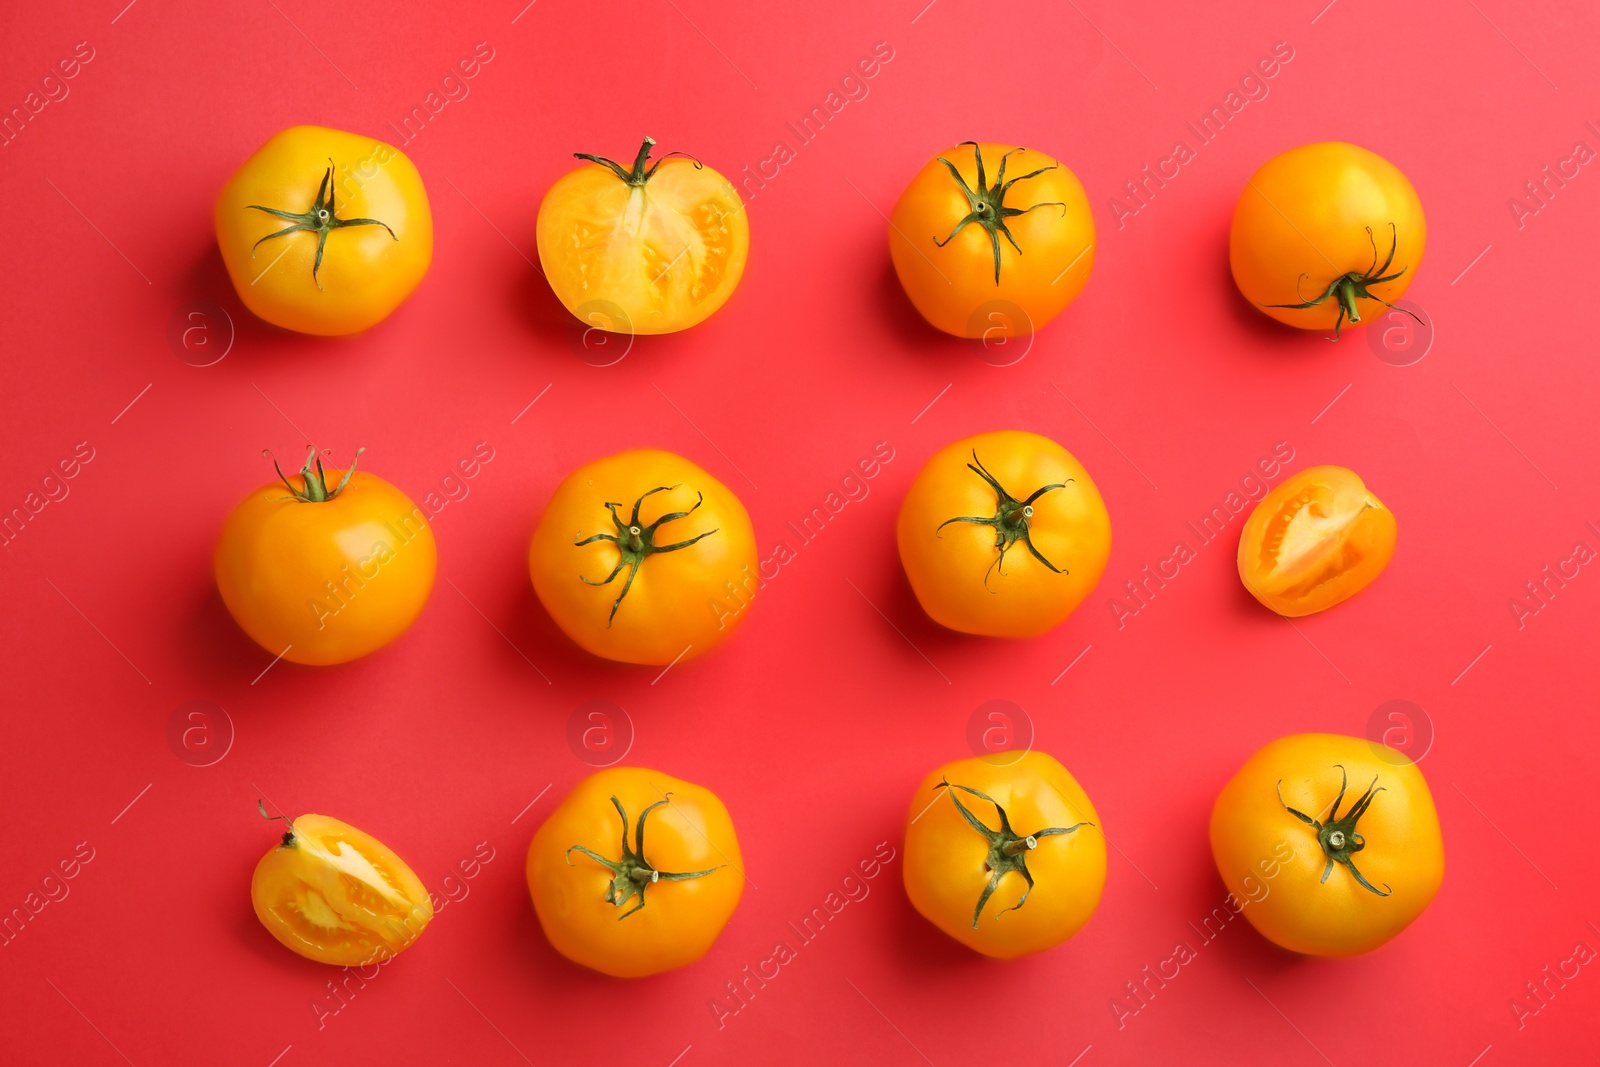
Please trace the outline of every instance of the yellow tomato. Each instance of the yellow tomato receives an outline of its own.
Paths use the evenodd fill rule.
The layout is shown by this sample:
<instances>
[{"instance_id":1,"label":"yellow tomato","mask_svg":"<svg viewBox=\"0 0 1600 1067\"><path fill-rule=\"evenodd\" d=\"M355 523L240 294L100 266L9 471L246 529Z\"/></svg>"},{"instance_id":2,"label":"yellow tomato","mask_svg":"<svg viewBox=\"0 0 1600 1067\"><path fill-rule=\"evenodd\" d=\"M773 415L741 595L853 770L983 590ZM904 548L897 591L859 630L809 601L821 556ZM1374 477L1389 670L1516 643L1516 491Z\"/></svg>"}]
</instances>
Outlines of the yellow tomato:
<instances>
[{"instance_id":1,"label":"yellow tomato","mask_svg":"<svg viewBox=\"0 0 1600 1067\"><path fill-rule=\"evenodd\" d=\"M433 243L431 212L421 178L411 161L392 146L368 137L323 127L296 125L274 136L243 164L222 189L215 207L215 227L222 258L242 302L261 319L297 332L320 335L343 335L359 332L386 318L418 285L430 265Z\"/></svg>"},{"instance_id":2,"label":"yellow tomato","mask_svg":"<svg viewBox=\"0 0 1600 1067\"><path fill-rule=\"evenodd\" d=\"M1443 840L1430 790L1418 767L1399 751L1365 739L1329 734L1299 734L1273 741L1254 754L1220 792L1210 820L1210 843L1220 875L1255 928L1278 945L1299 953L1323 956L1347 956L1369 951L1390 940L1420 915L1436 895L1444 874Z\"/></svg>"},{"instance_id":3,"label":"yellow tomato","mask_svg":"<svg viewBox=\"0 0 1600 1067\"><path fill-rule=\"evenodd\" d=\"M739 903L745 878L743 860L727 808L710 790L656 771L633 766L605 769L581 781L537 831L529 847L526 871L532 901L545 934L558 951L576 963L616 977L641 977L680 967L700 959L716 939Z\"/></svg>"},{"instance_id":4,"label":"yellow tomato","mask_svg":"<svg viewBox=\"0 0 1600 1067\"><path fill-rule=\"evenodd\" d=\"M627 663L662 665L698 656L723 641L744 618L756 589L758 560L753 529L746 509L729 489L691 461L663 450L632 450L578 468L558 486L535 531L529 550L529 570L538 597L562 630L579 645L598 656Z\"/></svg>"},{"instance_id":5,"label":"yellow tomato","mask_svg":"<svg viewBox=\"0 0 1600 1067\"><path fill-rule=\"evenodd\" d=\"M339 820L309 813L286 823L290 829L256 866L251 887L252 904L260 921L277 940L298 954L319 962L345 966L364 966L383 961L408 947L431 921L434 911L428 892L412 870L394 852L370 836Z\"/></svg>"},{"instance_id":6,"label":"yellow tomato","mask_svg":"<svg viewBox=\"0 0 1600 1067\"><path fill-rule=\"evenodd\" d=\"M224 524L215 553L214 571L221 598L240 628L271 654L301 664L322 665L346 662L368 654L398 638L417 619L430 594L438 562L434 538L423 512L397 488L380 478L351 468L331 487L314 449L299 475L259 487L234 509Z\"/></svg>"},{"instance_id":7,"label":"yellow tomato","mask_svg":"<svg viewBox=\"0 0 1600 1067\"><path fill-rule=\"evenodd\" d=\"M728 300L742 276L750 250L748 221L738 193L722 174L681 153L669 153L651 164L649 158L655 140L646 138L630 170L595 154L575 153L588 163L562 176L547 192L539 208L535 233L542 269L557 297L573 314L590 326L616 333L659 334L681 331L702 322Z\"/></svg>"},{"instance_id":8,"label":"yellow tomato","mask_svg":"<svg viewBox=\"0 0 1600 1067\"><path fill-rule=\"evenodd\" d=\"M913 590L927 614L942 626L968 633L1008 637L1039 636L1063 621L1095 587L1109 558L1111 529L1104 503L1087 471L1071 454L1049 438L1023 431L998 431L961 439L935 454L914 480L900 511L897 532L900 557Z\"/></svg>"},{"instance_id":9,"label":"yellow tomato","mask_svg":"<svg viewBox=\"0 0 1600 1067\"><path fill-rule=\"evenodd\" d=\"M1043 152L1008 145L967 141L932 159L909 184L894 208L888 235L892 261L905 292L928 323L958 337L994 339L1032 333L1058 315L1081 292L1093 268L1095 232L1088 200L1080 182L1070 170ZM986 164L995 170L990 183Z\"/></svg>"},{"instance_id":10,"label":"yellow tomato","mask_svg":"<svg viewBox=\"0 0 1600 1067\"><path fill-rule=\"evenodd\" d=\"M1415 276L1426 246L1426 223L1419 197L1408 179L1393 164L1366 149L1344 142L1325 142L1296 147L1269 160L1249 180L1237 203L1230 233L1230 264L1236 284L1247 300L1278 321L1306 330L1339 330L1344 322L1363 323L1400 299Z\"/></svg>"},{"instance_id":11,"label":"yellow tomato","mask_svg":"<svg viewBox=\"0 0 1600 1067\"><path fill-rule=\"evenodd\" d=\"M1050 948L1066 940L1086 924L1100 902L1106 874L1106 847L1095 809L1081 786L1059 762L1042 752L1032 752L958 760L937 769L924 780L912 800L908 814L903 875L907 893L917 911L951 937L990 957L1012 958Z\"/></svg>"},{"instance_id":12,"label":"yellow tomato","mask_svg":"<svg viewBox=\"0 0 1600 1067\"><path fill-rule=\"evenodd\" d=\"M1395 517L1352 470L1332 465L1304 469L1271 490L1254 508L1242 530L1236 561L1242 582L1257 600L1282 616L1299 617L1322 611L1356 594L1374 581L1390 563L1398 536Z\"/></svg>"}]
</instances>

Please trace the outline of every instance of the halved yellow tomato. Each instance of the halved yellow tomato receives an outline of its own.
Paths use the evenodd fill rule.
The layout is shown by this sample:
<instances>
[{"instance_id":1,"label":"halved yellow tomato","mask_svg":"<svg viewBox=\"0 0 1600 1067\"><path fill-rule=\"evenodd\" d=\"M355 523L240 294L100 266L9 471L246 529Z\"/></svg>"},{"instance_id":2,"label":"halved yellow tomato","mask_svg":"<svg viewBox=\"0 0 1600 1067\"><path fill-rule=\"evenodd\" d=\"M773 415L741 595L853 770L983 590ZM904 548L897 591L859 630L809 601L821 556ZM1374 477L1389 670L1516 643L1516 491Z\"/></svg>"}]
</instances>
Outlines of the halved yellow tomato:
<instances>
[{"instance_id":1,"label":"halved yellow tomato","mask_svg":"<svg viewBox=\"0 0 1600 1067\"><path fill-rule=\"evenodd\" d=\"M1328 464L1303 470L1274 488L1252 512L1243 529L1236 560L1242 582L1257 600L1280 615L1297 618L1324 610L1364 590L1386 568L1394 552L1397 534L1395 517L1352 470Z\"/></svg>"},{"instance_id":2,"label":"halved yellow tomato","mask_svg":"<svg viewBox=\"0 0 1600 1067\"><path fill-rule=\"evenodd\" d=\"M654 140L646 137L630 170L603 156L575 153L587 163L555 181L541 203L535 228L541 266L555 294L569 311L590 326L618 334L664 334L695 326L723 305L739 283L748 257L749 227L743 204L731 183L720 173L681 153L669 153L650 164Z\"/></svg>"},{"instance_id":3,"label":"halved yellow tomato","mask_svg":"<svg viewBox=\"0 0 1600 1067\"><path fill-rule=\"evenodd\" d=\"M362 966L386 960L409 946L430 922L434 911L428 892L409 866L381 842L340 820L309 813L291 821L281 815L289 829L257 865L251 885L252 904L260 921L281 944L314 961L344 966Z\"/></svg>"}]
</instances>

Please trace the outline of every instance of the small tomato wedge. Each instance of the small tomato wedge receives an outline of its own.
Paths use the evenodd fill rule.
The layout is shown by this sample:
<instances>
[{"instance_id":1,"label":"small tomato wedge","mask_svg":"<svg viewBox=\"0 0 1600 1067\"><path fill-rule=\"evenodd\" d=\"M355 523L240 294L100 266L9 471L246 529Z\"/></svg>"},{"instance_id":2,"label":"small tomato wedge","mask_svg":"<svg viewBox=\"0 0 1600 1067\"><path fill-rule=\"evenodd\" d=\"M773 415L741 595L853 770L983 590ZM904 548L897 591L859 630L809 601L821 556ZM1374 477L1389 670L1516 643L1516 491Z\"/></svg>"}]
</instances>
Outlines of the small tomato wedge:
<instances>
[{"instance_id":1,"label":"small tomato wedge","mask_svg":"<svg viewBox=\"0 0 1600 1067\"><path fill-rule=\"evenodd\" d=\"M1282 616L1299 617L1322 611L1354 595L1372 583L1388 565L1396 546L1397 530L1395 517L1352 470L1327 464L1301 471L1271 490L1253 510L1242 531L1236 560L1242 583L1258 601Z\"/></svg>"},{"instance_id":2,"label":"small tomato wedge","mask_svg":"<svg viewBox=\"0 0 1600 1067\"><path fill-rule=\"evenodd\" d=\"M1441 887L1445 853L1437 813L1428 785L1414 762L1397 750L1367 739L1330 734L1298 734L1274 740L1251 756L1218 795L1210 821L1210 842L1218 871L1241 911L1264 937L1291 951L1315 956L1349 956L1371 951L1393 938L1426 909Z\"/></svg>"},{"instance_id":3,"label":"small tomato wedge","mask_svg":"<svg viewBox=\"0 0 1600 1067\"><path fill-rule=\"evenodd\" d=\"M1019 754L1007 752L948 763L929 774L912 799L907 818L903 875L908 896L917 911L948 935L986 956L1008 959L1048 949L1068 939L1090 920L1101 898L1106 874L1106 848L1097 813L1081 785L1056 759L1037 750Z\"/></svg>"},{"instance_id":4,"label":"small tomato wedge","mask_svg":"<svg viewBox=\"0 0 1600 1067\"><path fill-rule=\"evenodd\" d=\"M390 848L340 820L309 813L291 821L281 815L288 826L280 844L268 852L257 865L250 888L257 918L280 943L314 961L342 966L362 966L386 960L409 946L430 922L434 911L428 892L413 871Z\"/></svg>"},{"instance_id":5,"label":"small tomato wedge","mask_svg":"<svg viewBox=\"0 0 1600 1067\"><path fill-rule=\"evenodd\" d=\"M563 305L587 325L613 333L654 335L682 331L706 319L728 300L742 276L749 252L749 223L737 191L722 174L681 153L669 153L652 163L649 159L655 140L646 138L630 170L597 154L575 153L587 163L556 180L541 202L536 223L536 241L543 272Z\"/></svg>"},{"instance_id":6,"label":"small tomato wedge","mask_svg":"<svg viewBox=\"0 0 1600 1067\"><path fill-rule=\"evenodd\" d=\"M537 830L528 850L526 878L539 922L551 944L571 961L615 977L641 977L680 967L701 958L712 945L738 905L745 880L743 860L730 815L720 799L707 788L638 766L605 769L581 781Z\"/></svg>"}]
</instances>

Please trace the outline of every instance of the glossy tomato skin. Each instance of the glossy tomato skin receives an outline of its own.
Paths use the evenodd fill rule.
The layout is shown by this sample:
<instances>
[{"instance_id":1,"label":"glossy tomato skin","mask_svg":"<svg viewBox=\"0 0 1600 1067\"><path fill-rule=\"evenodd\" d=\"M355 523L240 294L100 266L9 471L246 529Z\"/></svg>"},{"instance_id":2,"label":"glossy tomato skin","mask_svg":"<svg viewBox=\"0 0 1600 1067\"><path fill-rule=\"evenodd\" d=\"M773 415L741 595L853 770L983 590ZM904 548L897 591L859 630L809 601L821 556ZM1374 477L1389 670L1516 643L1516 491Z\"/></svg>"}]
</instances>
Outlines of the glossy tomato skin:
<instances>
[{"instance_id":1,"label":"glossy tomato skin","mask_svg":"<svg viewBox=\"0 0 1600 1067\"><path fill-rule=\"evenodd\" d=\"M541 202L535 229L542 270L563 305L588 325L612 332L648 335L679 332L703 321L728 301L743 275L749 252L749 222L738 193L723 175L684 157L663 158L648 179L634 186L600 163L586 162L554 182Z\"/></svg>"},{"instance_id":2,"label":"glossy tomato skin","mask_svg":"<svg viewBox=\"0 0 1600 1067\"><path fill-rule=\"evenodd\" d=\"M252 879L251 898L257 917L279 942L299 954L319 962L348 967L368 965L386 960L412 944L431 921L434 909L429 894L414 872L390 849L367 834L339 820L310 813L292 821L292 831L258 863Z\"/></svg>"},{"instance_id":3,"label":"glossy tomato skin","mask_svg":"<svg viewBox=\"0 0 1600 1067\"><path fill-rule=\"evenodd\" d=\"M1005 181L1021 178L1004 197L1004 206L1025 209L1037 204L1057 203L1005 219L1017 248L999 233L1000 271L996 282L994 248L985 227L971 222L940 246L972 211L972 202L940 158L955 166L970 190L979 189L977 157L971 144L953 146L928 162L905 189L892 212L888 238L893 265L908 298L927 321L941 331L959 337L994 339L1032 333L1056 317L1080 293L1094 267L1095 229L1085 190L1072 171L1044 152L985 141L979 145L987 184L995 183L1002 157L1009 152ZM1052 168L1032 178L1022 177L1041 168Z\"/></svg>"},{"instance_id":4,"label":"glossy tomato skin","mask_svg":"<svg viewBox=\"0 0 1600 1067\"><path fill-rule=\"evenodd\" d=\"M1414 278L1426 248L1427 226L1419 196L1405 175L1385 159L1361 147L1343 142L1322 142L1291 149L1269 160L1248 181L1237 202L1230 233L1230 262L1234 280L1246 300L1273 319L1304 330L1330 330L1339 322L1340 306L1334 298L1305 309L1269 306L1304 302L1322 294L1335 279L1350 272L1364 275L1376 265L1381 267L1393 248L1393 259L1384 277L1405 268L1396 279L1369 287L1371 298L1357 298L1354 303L1362 323L1375 319L1404 294Z\"/></svg>"},{"instance_id":5,"label":"glossy tomato skin","mask_svg":"<svg viewBox=\"0 0 1600 1067\"><path fill-rule=\"evenodd\" d=\"M634 766L605 769L579 782L535 834L528 851L526 873L534 908L551 946L572 961L608 975L627 978L642 977L681 967L701 958L717 938L738 905L745 880L744 863L729 812L710 790L657 771ZM661 879L643 884L643 908L637 895L615 905L606 900L615 872L573 847L582 846L613 862L622 859L623 824L612 797L627 813L629 848L634 847L639 819L653 803L668 800L646 815L642 858L660 874L709 872L681 880Z\"/></svg>"},{"instance_id":6,"label":"glossy tomato skin","mask_svg":"<svg viewBox=\"0 0 1600 1067\"><path fill-rule=\"evenodd\" d=\"M1396 518L1353 470L1326 464L1300 471L1275 487L1256 505L1242 529L1236 564L1243 584L1259 602L1282 616L1300 617L1322 611L1355 595L1376 580L1390 562L1397 542Z\"/></svg>"},{"instance_id":7,"label":"glossy tomato skin","mask_svg":"<svg viewBox=\"0 0 1600 1067\"><path fill-rule=\"evenodd\" d=\"M215 206L215 229L223 261L242 302L260 318L286 329L313 335L345 335L360 332L383 320L416 288L430 267L434 230L426 191L414 164L398 149L372 138L318 126L295 126L272 137L233 174L220 193ZM253 204L300 214L312 210L331 159L334 216L341 219L371 218L387 225L350 225L327 231L322 261L313 275L319 233L305 230L260 241L295 222L249 207Z\"/></svg>"},{"instance_id":8,"label":"glossy tomato skin","mask_svg":"<svg viewBox=\"0 0 1600 1067\"><path fill-rule=\"evenodd\" d=\"M928 774L913 796L907 818L903 875L906 891L917 911L948 935L986 956L1008 959L1048 949L1068 939L1087 923L1101 899L1106 873L1105 839L1097 812L1077 780L1054 758L1039 751L1004 752L949 763ZM996 804L1003 808L1016 836L1032 835L1047 828L1076 828L1070 832L1037 837L1035 847L1021 852L1035 883L1024 905L1017 906L1028 884L1020 872L1007 872L974 920L975 910L990 878L990 842L967 822L953 801L957 798L992 831L1001 828ZM985 793L993 802L942 786L946 782Z\"/></svg>"},{"instance_id":9,"label":"glossy tomato skin","mask_svg":"<svg viewBox=\"0 0 1600 1067\"><path fill-rule=\"evenodd\" d=\"M558 626L575 642L594 655L626 663L661 665L697 657L726 639L746 617L758 582L756 543L748 512L729 488L689 460L663 450L641 449L610 456L578 468L557 487L535 531L529 549L529 572L537 595ZM616 570L623 556L616 541L599 540L580 546L575 543L603 534L615 538L620 533L605 502L618 502L617 517L627 522L638 501L641 529L672 513L691 511L687 516L660 523L653 539L658 548L700 538L684 548L646 555L628 586L629 565Z\"/></svg>"},{"instance_id":10,"label":"glossy tomato skin","mask_svg":"<svg viewBox=\"0 0 1600 1067\"><path fill-rule=\"evenodd\" d=\"M1254 754L1220 792L1210 820L1210 842L1220 875L1251 924L1271 941L1294 952L1320 956L1351 956L1382 946L1418 917L1436 896L1445 871L1442 838L1432 795L1418 767L1399 751L1365 739L1329 734L1298 734L1273 741ZM1373 889L1365 888L1342 862L1335 862L1325 881L1321 880L1330 861L1316 830L1287 811L1289 807L1325 823L1346 817L1373 783L1379 789L1354 824L1363 846L1347 858ZM1333 806L1343 783L1345 792L1335 814Z\"/></svg>"},{"instance_id":11,"label":"glossy tomato skin","mask_svg":"<svg viewBox=\"0 0 1600 1067\"><path fill-rule=\"evenodd\" d=\"M437 567L436 544L423 512L397 488L377 476L357 470L339 495L316 503L293 499L282 482L267 483L251 493L226 519L215 552L214 569L219 592L232 617L268 653L300 664L323 665L346 662L368 654L398 638L419 616L430 594ZM304 486L303 476L290 475L292 485ZM336 483L343 473L329 471L329 483Z\"/></svg>"},{"instance_id":12,"label":"glossy tomato skin","mask_svg":"<svg viewBox=\"0 0 1600 1067\"><path fill-rule=\"evenodd\" d=\"M1110 555L1111 525L1103 500L1085 468L1057 442L1031 432L1010 430L979 434L956 441L935 454L916 477L902 505L897 525L898 552L914 593L929 616L944 627L967 633L1005 637L1031 637L1047 632L1066 618L1096 586ZM953 517L994 517L999 501L993 487L971 468L975 458L1019 504L1043 486L1063 483L1063 488L1048 491L1034 501L1027 536L1039 553L1063 573L1054 573L1030 553L1025 542L1018 540L1007 549L1002 566L998 566L997 527L964 522L944 524Z\"/></svg>"}]
</instances>

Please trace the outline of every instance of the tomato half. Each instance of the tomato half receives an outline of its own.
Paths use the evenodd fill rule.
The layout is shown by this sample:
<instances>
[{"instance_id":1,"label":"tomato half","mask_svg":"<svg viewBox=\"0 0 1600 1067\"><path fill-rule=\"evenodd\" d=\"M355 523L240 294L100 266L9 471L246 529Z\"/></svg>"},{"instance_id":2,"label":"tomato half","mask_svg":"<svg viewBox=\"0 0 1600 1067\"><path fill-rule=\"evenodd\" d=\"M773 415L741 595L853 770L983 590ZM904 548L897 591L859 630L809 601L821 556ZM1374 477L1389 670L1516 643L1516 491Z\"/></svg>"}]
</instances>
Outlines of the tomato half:
<instances>
[{"instance_id":1,"label":"tomato half","mask_svg":"<svg viewBox=\"0 0 1600 1067\"><path fill-rule=\"evenodd\" d=\"M538 597L560 628L579 645L598 656L627 663L663 665L698 656L726 639L745 617L758 580L755 535L745 507L727 487L689 460L663 450L633 450L593 462L574 471L557 487L532 537L528 568Z\"/></svg>"},{"instance_id":2,"label":"tomato half","mask_svg":"<svg viewBox=\"0 0 1600 1067\"><path fill-rule=\"evenodd\" d=\"M743 859L726 806L710 790L657 771L634 767L605 769L581 781L536 831L529 848L526 871L531 897L542 928L553 947L573 962L616 977L641 977L680 967L701 958L720 934L739 902L745 880Z\"/></svg>"},{"instance_id":3,"label":"tomato half","mask_svg":"<svg viewBox=\"0 0 1600 1067\"><path fill-rule=\"evenodd\" d=\"M1244 585L1259 602L1283 616L1299 617L1319 612L1353 596L1373 582L1389 564L1396 546L1397 530L1395 517L1352 470L1327 464L1303 470L1272 489L1253 509L1241 532L1236 565Z\"/></svg>"},{"instance_id":4,"label":"tomato half","mask_svg":"<svg viewBox=\"0 0 1600 1067\"><path fill-rule=\"evenodd\" d=\"M917 475L901 507L897 527L900 558L915 595L928 615L943 626L966 633L1008 637L1035 636L1046 632L1066 618L1097 584L1109 557L1111 530L1105 505L1087 471L1069 452L1048 438L1025 431L997 431L962 439L937 452Z\"/></svg>"},{"instance_id":5,"label":"tomato half","mask_svg":"<svg viewBox=\"0 0 1600 1067\"><path fill-rule=\"evenodd\" d=\"M535 229L542 271L564 306L587 325L615 333L662 334L686 329L706 319L728 300L742 277L749 251L749 223L738 193L722 174L679 152L648 162L655 141L647 137L630 169L598 155L575 153L588 162L553 183L540 205Z\"/></svg>"},{"instance_id":6,"label":"tomato half","mask_svg":"<svg viewBox=\"0 0 1600 1067\"><path fill-rule=\"evenodd\" d=\"M1043 152L1009 145L968 141L947 150L926 164L903 192L891 215L888 239L894 268L910 301L933 327L958 337L991 338L1030 334L1052 320L1076 297L1088 280L1094 261L1095 232L1087 195L1073 172Z\"/></svg>"},{"instance_id":7,"label":"tomato half","mask_svg":"<svg viewBox=\"0 0 1600 1067\"><path fill-rule=\"evenodd\" d=\"M382 961L409 947L432 920L434 910L428 892L413 871L391 849L356 828L326 816L307 814L291 821L282 816L289 828L278 845L265 854L254 871L251 888L252 905L260 921L279 942L301 955L318 962L346 966L363 966Z\"/></svg>"},{"instance_id":8,"label":"tomato half","mask_svg":"<svg viewBox=\"0 0 1600 1067\"><path fill-rule=\"evenodd\" d=\"M321 665L346 662L371 653L399 637L418 617L430 594L437 566L436 544L424 513L395 486L365 471L325 472L314 449L299 474L257 488L228 515L215 552L214 569L220 596L240 628L267 651L295 663Z\"/></svg>"},{"instance_id":9,"label":"tomato half","mask_svg":"<svg viewBox=\"0 0 1600 1067\"><path fill-rule=\"evenodd\" d=\"M1080 784L1058 761L1040 751L966 759L946 764L926 777L913 797L908 814L903 875L907 893L918 912L951 937L990 957L1012 958L1053 947L1076 933L1091 917L1101 899L1106 873L1106 848L1097 813Z\"/></svg>"},{"instance_id":10,"label":"tomato half","mask_svg":"<svg viewBox=\"0 0 1600 1067\"><path fill-rule=\"evenodd\" d=\"M1418 767L1400 751L1365 739L1331 734L1298 734L1273 741L1254 754L1220 792L1210 820L1210 843L1220 875L1253 926L1274 943L1298 953L1323 956L1348 956L1372 950L1390 940L1423 912L1441 886L1444 867L1442 836L1431 793Z\"/></svg>"},{"instance_id":11,"label":"tomato half","mask_svg":"<svg viewBox=\"0 0 1600 1067\"><path fill-rule=\"evenodd\" d=\"M434 245L430 206L418 171L402 152L374 138L317 126L295 126L272 137L233 174L220 193L215 208L215 229L223 261L241 301L261 319L297 332L320 335L343 335L359 332L383 320L418 286L429 266Z\"/></svg>"},{"instance_id":12,"label":"tomato half","mask_svg":"<svg viewBox=\"0 0 1600 1067\"><path fill-rule=\"evenodd\" d=\"M1249 179L1236 206L1230 233L1230 264L1238 289L1255 307L1276 320L1306 330L1334 329L1336 338L1343 323L1365 323L1401 298L1414 278L1426 246L1426 222L1418 195L1406 176L1387 160L1363 148L1343 142L1323 142L1294 148L1269 160Z\"/></svg>"}]
</instances>

